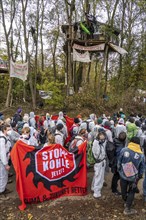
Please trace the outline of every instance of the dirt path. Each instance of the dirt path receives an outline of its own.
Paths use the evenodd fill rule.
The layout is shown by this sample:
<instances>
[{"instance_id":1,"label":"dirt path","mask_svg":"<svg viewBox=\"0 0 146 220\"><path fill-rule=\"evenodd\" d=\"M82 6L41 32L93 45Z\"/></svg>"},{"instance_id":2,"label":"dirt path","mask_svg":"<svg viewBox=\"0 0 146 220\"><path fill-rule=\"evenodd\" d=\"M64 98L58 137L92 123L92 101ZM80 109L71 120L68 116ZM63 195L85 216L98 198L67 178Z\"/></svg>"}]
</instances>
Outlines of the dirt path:
<instances>
[{"instance_id":1,"label":"dirt path","mask_svg":"<svg viewBox=\"0 0 146 220\"><path fill-rule=\"evenodd\" d=\"M6 202L0 203L0 220L89 220L104 220L127 220L131 219L136 220L146 220L146 216L143 204L142 197L142 191L138 194L136 194L135 204L135 208L138 212L137 216L127 217L123 216L123 202L121 197L115 196L112 194L110 189L111 175L109 172L106 176L106 181L108 185L107 187L104 187L102 193L106 197L103 199L94 199L91 192L89 187L88 191L89 191L88 195L81 197L82 196L76 197L71 196L69 197L64 197L51 201L37 204L27 205L27 209L24 211L19 211L18 206L20 203L17 193L15 189L15 176L13 176L13 183L8 185L8 188L14 190L10 195L9 193L10 200ZM91 168L88 172L88 185L90 187L93 175L93 171ZM142 180L139 184L139 188L142 189Z\"/></svg>"}]
</instances>

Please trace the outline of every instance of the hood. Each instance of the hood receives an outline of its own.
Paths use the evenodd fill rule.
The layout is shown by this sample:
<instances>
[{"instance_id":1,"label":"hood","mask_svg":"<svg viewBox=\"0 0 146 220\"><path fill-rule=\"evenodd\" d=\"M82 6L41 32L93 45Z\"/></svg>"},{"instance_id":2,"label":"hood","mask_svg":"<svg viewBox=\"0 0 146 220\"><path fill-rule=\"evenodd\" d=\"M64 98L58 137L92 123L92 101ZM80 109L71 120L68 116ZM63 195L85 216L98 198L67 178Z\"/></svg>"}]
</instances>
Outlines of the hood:
<instances>
[{"instance_id":1,"label":"hood","mask_svg":"<svg viewBox=\"0 0 146 220\"><path fill-rule=\"evenodd\" d=\"M131 141L128 145L128 148L133 151L137 153L143 154L142 149L141 151L140 145L132 142Z\"/></svg>"},{"instance_id":2,"label":"hood","mask_svg":"<svg viewBox=\"0 0 146 220\"><path fill-rule=\"evenodd\" d=\"M91 116L89 116L91 120L95 120L95 114L93 113L91 114L89 115Z\"/></svg>"},{"instance_id":3,"label":"hood","mask_svg":"<svg viewBox=\"0 0 146 220\"><path fill-rule=\"evenodd\" d=\"M59 113L59 119L63 119L63 115L64 116L62 111L60 112Z\"/></svg>"},{"instance_id":4,"label":"hood","mask_svg":"<svg viewBox=\"0 0 146 220\"><path fill-rule=\"evenodd\" d=\"M28 123L29 119L30 118L26 115L24 115L23 120L23 121Z\"/></svg>"},{"instance_id":5,"label":"hood","mask_svg":"<svg viewBox=\"0 0 146 220\"><path fill-rule=\"evenodd\" d=\"M127 126L127 130L128 132L132 132L133 130L137 130L137 126L133 123L128 123Z\"/></svg>"},{"instance_id":6,"label":"hood","mask_svg":"<svg viewBox=\"0 0 146 220\"><path fill-rule=\"evenodd\" d=\"M34 112L30 112L30 118L34 118L35 116Z\"/></svg>"}]
</instances>

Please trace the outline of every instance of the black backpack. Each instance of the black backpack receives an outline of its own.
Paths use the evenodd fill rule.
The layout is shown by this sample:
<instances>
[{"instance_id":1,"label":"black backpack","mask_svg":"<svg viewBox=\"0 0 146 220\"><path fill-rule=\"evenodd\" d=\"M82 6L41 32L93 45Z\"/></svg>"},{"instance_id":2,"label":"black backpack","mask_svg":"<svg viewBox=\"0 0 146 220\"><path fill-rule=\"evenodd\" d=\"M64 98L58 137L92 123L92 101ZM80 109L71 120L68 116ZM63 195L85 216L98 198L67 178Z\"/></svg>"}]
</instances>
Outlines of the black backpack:
<instances>
[{"instance_id":1,"label":"black backpack","mask_svg":"<svg viewBox=\"0 0 146 220\"><path fill-rule=\"evenodd\" d=\"M89 124L91 121L92 120L88 121L83 121L83 123L86 123L87 127L87 131L88 133L92 130L89 129Z\"/></svg>"},{"instance_id":2,"label":"black backpack","mask_svg":"<svg viewBox=\"0 0 146 220\"><path fill-rule=\"evenodd\" d=\"M20 135L22 134L22 130L25 123L26 122L20 121L18 121L17 124L17 130Z\"/></svg>"},{"instance_id":3,"label":"black backpack","mask_svg":"<svg viewBox=\"0 0 146 220\"><path fill-rule=\"evenodd\" d=\"M45 144L47 140L47 131L46 133L43 127L41 127L39 136L39 140L40 144Z\"/></svg>"},{"instance_id":4,"label":"black backpack","mask_svg":"<svg viewBox=\"0 0 146 220\"><path fill-rule=\"evenodd\" d=\"M116 156L115 157L116 150L115 146L113 142L107 141L106 146L106 151L107 157L109 161L109 167L112 167L113 166L115 162Z\"/></svg>"},{"instance_id":5,"label":"black backpack","mask_svg":"<svg viewBox=\"0 0 146 220\"><path fill-rule=\"evenodd\" d=\"M145 138L142 146L143 151L144 149L144 154L146 157L146 140Z\"/></svg>"}]
</instances>

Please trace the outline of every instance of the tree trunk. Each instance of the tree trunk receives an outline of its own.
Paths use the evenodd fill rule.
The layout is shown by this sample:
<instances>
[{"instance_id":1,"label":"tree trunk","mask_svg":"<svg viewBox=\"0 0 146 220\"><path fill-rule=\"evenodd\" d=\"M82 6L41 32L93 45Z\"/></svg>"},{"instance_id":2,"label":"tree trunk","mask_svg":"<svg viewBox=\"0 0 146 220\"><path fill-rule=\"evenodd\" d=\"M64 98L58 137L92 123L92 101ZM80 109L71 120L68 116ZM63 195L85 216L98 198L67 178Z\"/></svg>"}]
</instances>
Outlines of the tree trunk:
<instances>
[{"instance_id":1,"label":"tree trunk","mask_svg":"<svg viewBox=\"0 0 146 220\"><path fill-rule=\"evenodd\" d=\"M66 6L66 10L67 16L69 27L69 39L67 41L68 48L67 51L68 49L67 56L67 65L68 63L67 71L68 69L67 74L67 78L68 82L67 83L67 88L69 92L69 88L72 87L73 87L73 70L72 63L73 65L71 54L71 48L72 38L71 40L72 36L72 31L71 27L72 21L72 17L74 9L75 4L75 0L72 0L71 3L67 3L69 2L66 0L64 0Z\"/></svg>"},{"instance_id":2,"label":"tree trunk","mask_svg":"<svg viewBox=\"0 0 146 220\"><path fill-rule=\"evenodd\" d=\"M42 14L41 17L42 15L41 21L40 34L41 48L41 70L44 71L44 56L43 41L43 35L42 30L43 32L44 18L44 11L45 5L44 4L44 0L42 0L42 8L43 6L42 10Z\"/></svg>"},{"instance_id":3,"label":"tree trunk","mask_svg":"<svg viewBox=\"0 0 146 220\"><path fill-rule=\"evenodd\" d=\"M94 85L94 90L97 91L97 78L98 70L97 72L98 59L96 59L95 68L95 72Z\"/></svg>"},{"instance_id":4,"label":"tree trunk","mask_svg":"<svg viewBox=\"0 0 146 220\"><path fill-rule=\"evenodd\" d=\"M87 79L87 83L90 83L90 75L91 65L91 61L88 66Z\"/></svg>"},{"instance_id":5,"label":"tree trunk","mask_svg":"<svg viewBox=\"0 0 146 220\"><path fill-rule=\"evenodd\" d=\"M26 10L28 2L28 0L25 1L25 6L24 4L24 1L22 0L21 0L22 6L22 23L24 31L24 38L26 53L26 59L24 60L28 61L28 65L29 79L29 84L31 93L32 101L32 106L34 110L36 108L36 104L34 92L33 88L32 79L32 74L30 68L30 56L28 46L28 38L29 34L27 37L26 21L26 17L25 19L26 14Z\"/></svg>"},{"instance_id":6,"label":"tree trunk","mask_svg":"<svg viewBox=\"0 0 146 220\"><path fill-rule=\"evenodd\" d=\"M105 63L106 61L105 65L106 67L105 74L105 82L104 93L105 95L107 91L108 77L108 59L109 51L107 48L106 59Z\"/></svg>"},{"instance_id":7,"label":"tree trunk","mask_svg":"<svg viewBox=\"0 0 146 220\"><path fill-rule=\"evenodd\" d=\"M34 108L36 108L36 86L37 82L38 68L38 43L39 29L39 9L40 3L39 5L40 0L37 0L37 9L36 24L36 42L34 42L36 47L35 56L35 72L34 87L33 85L34 89Z\"/></svg>"},{"instance_id":8,"label":"tree trunk","mask_svg":"<svg viewBox=\"0 0 146 220\"><path fill-rule=\"evenodd\" d=\"M10 49L9 38L12 28L13 21L15 16L16 9L15 4L15 0L12 2L11 3L11 18L10 25L8 31L7 30L6 25L6 21L5 12L3 6L3 0L0 1L1 10L2 18L2 22L4 30L6 41L7 51L9 62L9 71L10 69L10 64L11 54ZM12 79L10 76L9 80L9 84L7 96L5 104L5 107L9 107L10 103L10 97L12 89Z\"/></svg>"},{"instance_id":9,"label":"tree trunk","mask_svg":"<svg viewBox=\"0 0 146 220\"><path fill-rule=\"evenodd\" d=\"M55 53L51 54L53 55L53 68L54 78L54 82L56 82L57 76L56 63L56 55L55 57L56 52L55 50Z\"/></svg>"},{"instance_id":10,"label":"tree trunk","mask_svg":"<svg viewBox=\"0 0 146 220\"><path fill-rule=\"evenodd\" d=\"M103 62L101 66L100 72L99 73L99 77L97 87L97 93L95 94L97 94L96 98L98 99L100 95L100 91L101 85L102 74L104 70L104 67L105 65L108 52L108 48L109 48L108 44L106 44L105 49L104 57Z\"/></svg>"},{"instance_id":11,"label":"tree trunk","mask_svg":"<svg viewBox=\"0 0 146 220\"><path fill-rule=\"evenodd\" d=\"M124 35L124 24L125 16L126 2L125 0L122 0L122 4L123 8L122 13L121 26L121 30L120 35L121 33L121 38L120 47L123 47ZM119 80L122 73L122 64L123 58L122 60L122 55L120 55L119 58L119 69L118 80Z\"/></svg>"}]
</instances>

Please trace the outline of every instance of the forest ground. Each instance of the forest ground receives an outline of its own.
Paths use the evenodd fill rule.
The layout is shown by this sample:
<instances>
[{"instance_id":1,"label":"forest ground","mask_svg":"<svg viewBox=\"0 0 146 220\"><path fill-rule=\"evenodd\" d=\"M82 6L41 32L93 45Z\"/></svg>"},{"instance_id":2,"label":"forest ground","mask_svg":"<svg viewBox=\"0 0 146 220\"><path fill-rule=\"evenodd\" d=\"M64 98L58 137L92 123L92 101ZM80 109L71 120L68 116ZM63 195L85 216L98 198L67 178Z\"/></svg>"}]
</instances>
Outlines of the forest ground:
<instances>
[{"instance_id":1,"label":"forest ground","mask_svg":"<svg viewBox=\"0 0 146 220\"><path fill-rule=\"evenodd\" d=\"M15 187L15 174L12 178L14 183L8 184L7 188L14 191L9 194L10 200L0 203L0 219L3 220L46 220L106 220L130 220L128 219L135 220L146 220L146 210L144 207L142 196L142 180L139 184L140 193L136 195L134 208L139 212L136 215L128 217L123 215L124 204L122 200L121 196L115 196L111 191L110 187L111 181L111 177L112 177L111 173L107 173L105 179L107 183L107 187L103 187L102 194L104 198L102 199L94 199L90 187L94 172L92 167L88 171L88 194L85 196L77 196L63 197L58 199L36 204L27 204L27 208L23 211L18 210L18 206L20 203Z\"/></svg>"}]
</instances>

